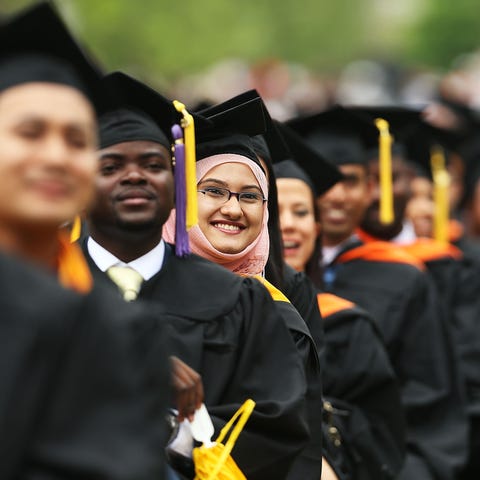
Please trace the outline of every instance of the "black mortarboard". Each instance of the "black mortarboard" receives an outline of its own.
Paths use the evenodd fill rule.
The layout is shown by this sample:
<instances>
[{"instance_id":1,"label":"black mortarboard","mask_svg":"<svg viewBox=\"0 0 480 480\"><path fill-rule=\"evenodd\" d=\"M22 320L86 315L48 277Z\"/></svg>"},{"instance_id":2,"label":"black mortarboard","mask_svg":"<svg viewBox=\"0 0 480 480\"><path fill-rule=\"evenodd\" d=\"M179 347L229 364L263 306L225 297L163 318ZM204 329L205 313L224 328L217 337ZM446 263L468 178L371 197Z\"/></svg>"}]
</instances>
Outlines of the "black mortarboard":
<instances>
[{"instance_id":1,"label":"black mortarboard","mask_svg":"<svg viewBox=\"0 0 480 480\"><path fill-rule=\"evenodd\" d=\"M226 101L197 113L211 121L210 125L199 126L196 130L197 154L197 161L210 156L226 153L235 154L247 157L260 165L251 137L265 133L266 129L262 99L255 90L251 90Z\"/></svg>"},{"instance_id":2,"label":"black mortarboard","mask_svg":"<svg viewBox=\"0 0 480 480\"><path fill-rule=\"evenodd\" d=\"M454 131L435 127L425 122L420 122L416 129L403 139L403 143L406 147L408 159L428 170L430 169L430 160L432 149L440 147L444 150L447 162L449 153L457 150L460 144L463 140L463 136L458 134Z\"/></svg>"},{"instance_id":3,"label":"black mortarboard","mask_svg":"<svg viewBox=\"0 0 480 480\"><path fill-rule=\"evenodd\" d=\"M351 106L346 108L353 113L358 115L367 121L374 124L376 118L382 118L388 122L389 130L393 140L392 151L392 156L399 156L403 158L407 161L410 160L410 152L408 146L409 139L417 135L425 122L422 119L422 113L423 107L383 106ZM366 151L367 159L377 158L378 154L378 145ZM423 174L426 170L424 165L414 163L415 168Z\"/></svg>"},{"instance_id":4,"label":"black mortarboard","mask_svg":"<svg viewBox=\"0 0 480 480\"><path fill-rule=\"evenodd\" d=\"M290 160L294 161L312 182L313 190L316 196L321 195L331 188L334 184L342 179L342 175L338 168L332 163L327 160L315 150L294 131L286 125L279 122L275 122L278 129L290 151Z\"/></svg>"},{"instance_id":5,"label":"black mortarboard","mask_svg":"<svg viewBox=\"0 0 480 480\"><path fill-rule=\"evenodd\" d=\"M395 140L401 140L414 132L422 121L422 112L424 107L388 106L353 106L349 107L344 107L349 111L359 115L372 123L378 118L383 118L388 122L390 131Z\"/></svg>"},{"instance_id":6,"label":"black mortarboard","mask_svg":"<svg viewBox=\"0 0 480 480\"><path fill-rule=\"evenodd\" d=\"M182 115L176 110L172 101L163 96L147 85L121 72L113 72L103 78L102 83L105 89L109 93L108 99L103 102L99 121L100 135L100 147L103 148L118 143L137 140L148 140L164 145L168 150L173 142L171 131L172 125L180 123ZM202 121L209 124L198 115L192 114L195 121L201 125Z\"/></svg>"},{"instance_id":7,"label":"black mortarboard","mask_svg":"<svg viewBox=\"0 0 480 480\"><path fill-rule=\"evenodd\" d=\"M40 3L2 24L0 28L0 91L20 84L32 82L41 82L58 83L71 86L83 92L97 108L102 99L103 92L100 86L101 73L98 67L94 66L76 42L50 3Z\"/></svg>"},{"instance_id":8,"label":"black mortarboard","mask_svg":"<svg viewBox=\"0 0 480 480\"><path fill-rule=\"evenodd\" d=\"M276 179L287 178L292 178L300 180L304 182L309 186L312 191L313 195L316 196L316 189L314 184L312 180L304 170L293 160L287 159L274 164L273 169Z\"/></svg>"},{"instance_id":9,"label":"black mortarboard","mask_svg":"<svg viewBox=\"0 0 480 480\"><path fill-rule=\"evenodd\" d=\"M377 144L378 138L378 130L374 125L357 115L337 105L328 110L313 115L291 119L285 123L300 135L310 146L314 150L336 165L351 164L362 164L366 163L365 150Z\"/></svg>"},{"instance_id":10,"label":"black mortarboard","mask_svg":"<svg viewBox=\"0 0 480 480\"><path fill-rule=\"evenodd\" d=\"M288 147L283 137L280 133L278 127L277 122L271 118L270 114L265 104L262 99L262 104L264 112L265 126L265 131L263 134L253 137L254 148L258 156L262 159L271 163L277 162L291 157L291 155Z\"/></svg>"},{"instance_id":11,"label":"black mortarboard","mask_svg":"<svg viewBox=\"0 0 480 480\"><path fill-rule=\"evenodd\" d=\"M99 119L100 141L100 149L116 144L129 141L144 140L152 141L161 144L169 150L173 141L171 133L172 124L179 123L181 115L177 112L172 102L145 84L121 72L114 72L104 77L103 84L109 95L108 101L104 105Z\"/></svg>"}]
</instances>

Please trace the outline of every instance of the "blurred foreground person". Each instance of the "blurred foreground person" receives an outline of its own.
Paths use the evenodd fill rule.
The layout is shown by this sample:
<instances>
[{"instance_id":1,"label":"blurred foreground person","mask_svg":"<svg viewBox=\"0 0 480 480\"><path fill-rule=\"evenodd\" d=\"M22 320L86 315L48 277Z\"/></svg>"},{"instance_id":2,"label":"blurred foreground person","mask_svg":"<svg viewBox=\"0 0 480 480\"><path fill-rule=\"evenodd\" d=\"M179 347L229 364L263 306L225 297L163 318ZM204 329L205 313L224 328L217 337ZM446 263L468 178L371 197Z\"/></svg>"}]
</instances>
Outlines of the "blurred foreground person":
<instances>
[{"instance_id":1,"label":"blurred foreground person","mask_svg":"<svg viewBox=\"0 0 480 480\"><path fill-rule=\"evenodd\" d=\"M80 250L69 243L68 233L59 228L87 206L93 192L93 179L96 168L96 118L93 104L98 100L100 77L84 56L49 4L41 4L0 26L0 171L3 181L0 197L0 277L3 290L0 327L2 340L0 378L2 389L0 404L0 478L5 479L153 479L164 478L164 461L159 453L167 441L163 418L169 395L169 369L163 340L152 344L151 335L164 329L148 319L139 324L136 309L120 310L108 292L92 289L92 281ZM62 288L58 283L84 295Z\"/></svg>"}]
</instances>

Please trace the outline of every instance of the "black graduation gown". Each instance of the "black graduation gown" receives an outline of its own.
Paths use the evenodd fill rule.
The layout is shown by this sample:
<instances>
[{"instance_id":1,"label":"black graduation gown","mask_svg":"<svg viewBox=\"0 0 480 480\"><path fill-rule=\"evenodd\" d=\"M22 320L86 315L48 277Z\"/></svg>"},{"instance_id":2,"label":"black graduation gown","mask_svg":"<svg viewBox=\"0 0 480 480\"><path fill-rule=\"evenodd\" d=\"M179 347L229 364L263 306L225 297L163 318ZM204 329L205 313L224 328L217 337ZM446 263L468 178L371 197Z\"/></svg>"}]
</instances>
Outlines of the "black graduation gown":
<instances>
[{"instance_id":1,"label":"black graduation gown","mask_svg":"<svg viewBox=\"0 0 480 480\"><path fill-rule=\"evenodd\" d=\"M469 417L470 435L469 451L466 469L471 478L480 478L480 461L478 455L480 444L480 329L478 325L479 314L478 301L480 293L480 266L479 259L473 257L467 248L465 254L452 256L447 249L443 256L441 251L431 253L421 248L418 258L424 262L440 294L440 299L443 303L445 312L451 326L455 341L455 349L458 357L462 384L463 383L466 406ZM415 254L417 249L409 247L409 252Z\"/></svg>"},{"instance_id":2,"label":"black graduation gown","mask_svg":"<svg viewBox=\"0 0 480 480\"><path fill-rule=\"evenodd\" d=\"M325 398L342 413L335 415L335 424L339 429L342 440L348 478L357 480L378 479L393 479L400 471L405 457L405 422L398 381L389 360L383 340L378 328L364 310L355 305L338 298L333 299L327 298L332 294L319 294L319 301L328 300L327 311L323 310L326 341L326 360L323 379Z\"/></svg>"},{"instance_id":3,"label":"black graduation gown","mask_svg":"<svg viewBox=\"0 0 480 480\"><path fill-rule=\"evenodd\" d=\"M319 310L315 306L301 301L307 291L301 295L295 292L294 288L289 289L289 293L293 294L298 306L302 309L301 313L285 294L279 291L276 287L263 281L268 287L275 302L278 312L288 327L303 361L307 383L307 419L310 431L310 440L308 444L294 462L288 474L288 479L307 478L317 479L321 476L322 454L322 404L321 365L313 335L317 338L321 335L322 330L314 320L319 320ZM296 285L301 285L301 281L297 281ZM305 277L306 282L310 280Z\"/></svg>"},{"instance_id":4,"label":"black graduation gown","mask_svg":"<svg viewBox=\"0 0 480 480\"><path fill-rule=\"evenodd\" d=\"M338 453L328 429L328 422L323 422L324 429L323 447L324 455L334 467L341 480L346 479L391 478L398 473L403 462L405 450L405 428L399 387L378 328L365 311L352 304L348 306L339 302L341 307L331 311L323 320L318 305L318 290L304 273L285 266L285 293L305 320L317 342L321 356L323 392L325 398L337 409L342 410L342 415L335 415L336 427L340 429L343 445Z\"/></svg>"},{"instance_id":5,"label":"black graduation gown","mask_svg":"<svg viewBox=\"0 0 480 480\"><path fill-rule=\"evenodd\" d=\"M310 439L305 410L306 381L303 364L285 322L280 321L273 301L266 289L256 279L240 277L215 264L195 255L184 259L175 257L171 252L172 247L167 245L167 254L160 272L143 284L139 298L152 305L161 305L175 333L171 347L175 354L202 375L205 393L205 403L212 417L217 435L219 430L247 398L252 398L257 404L232 452L232 456L249 480L285 478L294 459ZM104 273L99 270L87 254L95 281L117 288Z\"/></svg>"},{"instance_id":6,"label":"black graduation gown","mask_svg":"<svg viewBox=\"0 0 480 480\"><path fill-rule=\"evenodd\" d=\"M464 476L459 477L463 480L472 480L480 478L480 458L478 454L480 450L480 326L479 322L480 314L480 268L478 264L473 262L463 268L456 282L462 287L457 289L457 302L453 309L453 324L457 350L459 356L461 369L465 385L467 408L470 420L470 435L469 456Z\"/></svg>"},{"instance_id":7,"label":"black graduation gown","mask_svg":"<svg viewBox=\"0 0 480 480\"><path fill-rule=\"evenodd\" d=\"M318 290L307 275L303 272L298 272L285 263L284 268L284 293L303 318L308 328L315 343L320 361L320 367L324 365L323 359L325 346L324 329L320 311L318 307L317 296Z\"/></svg>"},{"instance_id":8,"label":"black graduation gown","mask_svg":"<svg viewBox=\"0 0 480 480\"><path fill-rule=\"evenodd\" d=\"M412 265L390 261L361 258L343 261L342 256L347 250L351 255L354 249L361 247L361 241L349 244L325 270L325 281L327 290L356 303L368 311L378 324L383 335L392 365L400 382L407 423L407 455L405 465L399 478L407 480L412 478L445 480L453 478L464 462L467 449L467 425L462 392L450 329L444 316L434 287L430 278Z\"/></svg>"},{"instance_id":9,"label":"black graduation gown","mask_svg":"<svg viewBox=\"0 0 480 480\"><path fill-rule=\"evenodd\" d=\"M475 262L480 263L480 243L463 235L457 239L452 243L464 253L465 258L471 261Z\"/></svg>"},{"instance_id":10,"label":"black graduation gown","mask_svg":"<svg viewBox=\"0 0 480 480\"><path fill-rule=\"evenodd\" d=\"M63 289L52 276L11 258L0 256L0 282L2 289L0 300L0 384L0 476L3 480L16 479L137 479L163 478L165 464L158 450L164 448L167 433L163 419L168 398L169 374L163 342L152 342L152 334L158 335L156 322L145 319L145 323L136 323L137 309L124 308L119 302L109 303L110 294L94 289L86 298Z\"/></svg>"}]
</instances>

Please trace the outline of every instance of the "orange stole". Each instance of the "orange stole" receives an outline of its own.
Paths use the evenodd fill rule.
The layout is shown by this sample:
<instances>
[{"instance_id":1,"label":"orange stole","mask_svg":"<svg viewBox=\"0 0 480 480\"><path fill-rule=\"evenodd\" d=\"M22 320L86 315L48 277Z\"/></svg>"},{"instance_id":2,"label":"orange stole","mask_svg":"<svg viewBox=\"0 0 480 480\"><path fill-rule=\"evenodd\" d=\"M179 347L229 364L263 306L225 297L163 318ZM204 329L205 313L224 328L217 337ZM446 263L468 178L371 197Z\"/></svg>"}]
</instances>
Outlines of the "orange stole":
<instances>
[{"instance_id":1,"label":"orange stole","mask_svg":"<svg viewBox=\"0 0 480 480\"><path fill-rule=\"evenodd\" d=\"M379 241L372 241L348 251L339 256L337 262L342 263L359 259L377 262L387 262L405 264L411 265L420 270L425 270L425 265L415 257L394 245L387 242Z\"/></svg>"},{"instance_id":2,"label":"orange stole","mask_svg":"<svg viewBox=\"0 0 480 480\"><path fill-rule=\"evenodd\" d=\"M353 302L329 293L319 293L317 296L317 300L320 311L323 319L327 317L336 313L340 311L349 309L354 307L355 305Z\"/></svg>"},{"instance_id":3,"label":"orange stole","mask_svg":"<svg viewBox=\"0 0 480 480\"><path fill-rule=\"evenodd\" d=\"M400 246L402 249L424 262L436 260L444 258L451 258L457 260L459 260L464 256L460 249L448 243L439 242L433 239L427 238L418 238L414 243Z\"/></svg>"},{"instance_id":4,"label":"orange stole","mask_svg":"<svg viewBox=\"0 0 480 480\"><path fill-rule=\"evenodd\" d=\"M450 242L455 242L459 240L464 234L464 227L460 221L453 219L451 219L448 224L448 238Z\"/></svg>"},{"instance_id":5,"label":"orange stole","mask_svg":"<svg viewBox=\"0 0 480 480\"><path fill-rule=\"evenodd\" d=\"M424 262L446 258L452 258L458 260L463 257L462 251L456 247L450 244L445 244L430 238L419 238L410 244L402 245L392 244L388 242L383 242L372 236L360 229L357 229L356 233L362 241L368 244L375 242L380 243L386 243L392 247L399 249L408 255L422 262Z\"/></svg>"},{"instance_id":6,"label":"orange stole","mask_svg":"<svg viewBox=\"0 0 480 480\"><path fill-rule=\"evenodd\" d=\"M87 293L93 288L93 280L86 261L80 248L77 244L71 243L69 237L69 233L59 233L59 249L57 261L57 269L59 282L65 287L75 290L80 293Z\"/></svg>"}]
</instances>

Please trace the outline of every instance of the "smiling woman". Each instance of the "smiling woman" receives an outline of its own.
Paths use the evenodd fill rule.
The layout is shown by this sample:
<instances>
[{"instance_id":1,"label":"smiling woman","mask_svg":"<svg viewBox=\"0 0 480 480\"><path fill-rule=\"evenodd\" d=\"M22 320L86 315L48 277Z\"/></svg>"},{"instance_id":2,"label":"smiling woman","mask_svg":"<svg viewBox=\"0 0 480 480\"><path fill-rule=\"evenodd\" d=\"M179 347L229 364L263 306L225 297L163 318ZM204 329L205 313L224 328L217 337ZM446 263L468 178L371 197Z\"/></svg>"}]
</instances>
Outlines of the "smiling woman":
<instances>
[{"instance_id":1,"label":"smiling woman","mask_svg":"<svg viewBox=\"0 0 480 480\"><path fill-rule=\"evenodd\" d=\"M199 181L198 185L204 189L210 188L221 185L225 188L253 196L242 199L233 195L226 195L223 202L213 201L209 195L203 194L199 195L199 231L192 232L192 247L203 251L209 248L205 241L209 242L213 248L225 254L232 255L237 255L237 258L230 257L230 262L240 261L243 265L245 259L251 256L252 260L262 258L268 250L268 235L266 231L268 215L264 199L268 194L265 175L254 162L238 155L219 155L199 161L197 165L197 177ZM259 262L254 262L257 267L249 273L260 274L264 266Z\"/></svg>"},{"instance_id":2,"label":"smiling woman","mask_svg":"<svg viewBox=\"0 0 480 480\"><path fill-rule=\"evenodd\" d=\"M282 322L287 326L301 358L308 387L306 395L308 424L310 429L310 441L296 459L286 478L319 478L321 467L321 396L319 358L312 336L304 320L285 295L263 277L269 254L268 208L269 188L266 174L257 155L250 135L262 134L265 128L263 104L257 93L250 91L213 107L206 116L214 125L208 130L197 134L197 182L199 213L199 223L189 231L190 246L193 252L216 263L233 272L245 276L253 276L266 286L275 304L276 318L280 329ZM164 227L164 237L168 242L173 240L175 220L173 213Z\"/></svg>"}]
</instances>

